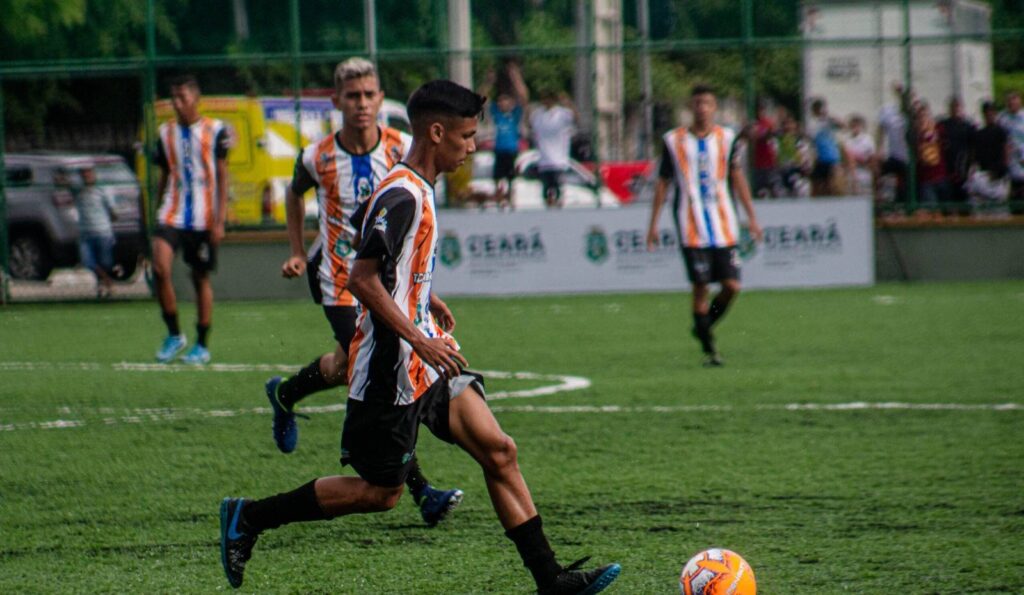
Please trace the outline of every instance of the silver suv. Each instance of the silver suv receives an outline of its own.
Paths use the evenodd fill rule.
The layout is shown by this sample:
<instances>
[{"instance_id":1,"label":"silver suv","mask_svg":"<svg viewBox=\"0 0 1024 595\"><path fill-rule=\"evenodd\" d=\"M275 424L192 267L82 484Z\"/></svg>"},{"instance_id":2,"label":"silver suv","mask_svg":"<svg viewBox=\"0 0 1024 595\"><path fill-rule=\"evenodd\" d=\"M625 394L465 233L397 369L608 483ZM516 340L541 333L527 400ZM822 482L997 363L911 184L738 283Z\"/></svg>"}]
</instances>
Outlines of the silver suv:
<instances>
[{"instance_id":1,"label":"silver suv","mask_svg":"<svg viewBox=\"0 0 1024 595\"><path fill-rule=\"evenodd\" d=\"M9 265L11 276L16 279L45 280L54 267L70 267L79 263L78 240L78 216L68 181L77 178L80 170L92 166L96 173L97 181L114 199L117 218L113 223L116 241L114 254L115 272L120 279L130 277L135 271L144 246L140 185L124 159L115 155L90 155L40 152L42 153L5 154L5 186L8 233L10 246Z\"/></svg>"}]
</instances>

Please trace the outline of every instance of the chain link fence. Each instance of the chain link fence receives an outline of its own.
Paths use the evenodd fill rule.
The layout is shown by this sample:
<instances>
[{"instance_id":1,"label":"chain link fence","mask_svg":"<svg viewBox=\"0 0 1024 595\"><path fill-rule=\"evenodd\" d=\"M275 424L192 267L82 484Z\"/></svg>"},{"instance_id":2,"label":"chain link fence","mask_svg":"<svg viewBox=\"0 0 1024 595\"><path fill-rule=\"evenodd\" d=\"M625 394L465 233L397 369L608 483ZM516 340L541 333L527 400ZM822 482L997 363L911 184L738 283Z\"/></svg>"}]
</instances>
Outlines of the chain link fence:
<instances>
[{"instance_id":1,"label":"chain link fence","mask_svg":"<svg viewBox=\"0 0 1024 595\"><path fill-rule=\"evenodd\" d=\"M719 0L697 3L678 0L512 0L500 3L463 0L268 1L264 0L99 0L62 3L64 12L6 14L0 50L0 270L3 300L124 298L150 296L145 264L157 205L153 197L159 170L152 163L156 126L173 117L166 82L179 73L195 74L204 93L200 111L223 120L230 130L228 231L283 230L284 193L299 148L329 133L341 123L329 100L335 63L362 55L376 61L387 98L382 115L391 126L403 127L405 99L420 83L449 76L494 97L514 92L513 71L521 73L531 104L544 94L556 94L580 114L572 155L580 163L579 186L594 195L594 205L648 200L664 131L689 122L687 103L692 84L709 83L718 91L720 121L745 132L747 167L758 195L765 199L844 194L874 194L880 217L890 219L1009 218L1024 205L1011 163L1004 176L980 176L976 137L986 126L981 104L991 101L1012 146L1024 147L1024 114L1007 112L1008 93L1024 86L1024 7L1011 1L932 0ZM489 207L489 156L495 132L488 117L480 128L480 153L468 169L448 179L444 199L448 207ZM110 261L79 227L94 215L86 198L101 194L114 239ZM960 97L960 118L948 118L948 100ZM839 155L826 164L830 141Z\"/></svg>"}]
</instances>

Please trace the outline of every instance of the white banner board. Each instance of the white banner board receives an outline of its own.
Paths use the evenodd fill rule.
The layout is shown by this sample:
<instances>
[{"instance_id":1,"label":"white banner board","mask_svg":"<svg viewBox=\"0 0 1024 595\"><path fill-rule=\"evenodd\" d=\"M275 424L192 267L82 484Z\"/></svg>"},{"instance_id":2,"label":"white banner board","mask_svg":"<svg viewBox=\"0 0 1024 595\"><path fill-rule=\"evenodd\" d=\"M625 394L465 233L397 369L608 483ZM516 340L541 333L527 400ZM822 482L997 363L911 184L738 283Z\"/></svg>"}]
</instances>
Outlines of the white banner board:
<instances>
[{"instance_id":1,"label":"white banner board","mask_svg":"<svg viewBox=\"0 0 1024 595\"><path fill-rule=\"evenodd\" d=\"M662 213L660 224L660 247L651 253L644 247L650 207L645 205L625 208L497 213L439 211L440 236L433 288L441 295L509 295L554 293L680 290L688 286L669 208ZM778 288L865 285L874 283L874 255L872 205L868 197L760 202L756 204L759 220L766 234L763 243L753 243L744 227L741 245L743 285L748 288Z\"/></svg>"}]
</instances>

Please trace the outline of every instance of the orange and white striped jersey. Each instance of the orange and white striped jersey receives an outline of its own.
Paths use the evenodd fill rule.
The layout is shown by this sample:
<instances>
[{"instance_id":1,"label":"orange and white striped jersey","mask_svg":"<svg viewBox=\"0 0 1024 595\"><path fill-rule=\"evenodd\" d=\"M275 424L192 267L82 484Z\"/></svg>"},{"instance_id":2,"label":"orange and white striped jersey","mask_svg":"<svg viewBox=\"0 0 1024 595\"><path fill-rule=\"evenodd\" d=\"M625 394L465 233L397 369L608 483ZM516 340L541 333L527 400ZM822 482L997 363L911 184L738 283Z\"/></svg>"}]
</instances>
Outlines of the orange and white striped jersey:
<instances>
[{"instance_id":1,"label":"orange and white striped jersey","mask_svg":"<svg viewBox=\"0 0 1024 595\"><path fill-rule=\"evenodd\" d=\"M292 183L292 189L299 197L311 188L316 186L319 211L319 232L318 241L322 255L317 273L322 295L322 304L326 306L352 306L357 302L346 287L355 251L352 244L356 231L349 219L360 205L368 200L387 172L399 162L408 151L412 140L410 136L395 129L382 127L378 144L367 153L356 155L348 152L342 147L337 133L305 148L299 158Z\"/></svg>"},{"instance_id":2,"label":"orange and white striped jersey","mask_svg":"<svg viewBox=\"0 0 1024 595\"><path fill-rule=\"evenodd\" d=\"M431 283L435 265L435 252L438 236L433 187L405 164L399 164L389 173L372 198L362 226L362 241L357 258L379 259L381 263L381 281L399 308L424 336L452 340L437 324L430 311ZM420 398L439 377L435 370L423 362L408 343L364 307L360 307L356 330L349 352L349 398L364 401L386 402L398 405L407 405Z\"/></svg>"},{"instance_id":3,"label":"orange and white striped jersey","mask_svg":"<svg viewBox=\"0 0 1024 595\"><path fill-rule=\"evenodd\" d=\"M688 248L733 247L739 242L739 226L735 206L729 190L731 169L734 165L734 149L736 134L732 130L716 125L708 135L699 138L682 126L664 135L664 151L660 175L664 178L673 178L676 186L676 196L673 207L673 214L681 245Z\"/></svg>"},{"instance_id":4,"label":"orange and white striped jersey","mask_svg":"<svg viewBox=\"0 0 1024 595\"><path fill-rule=\"evenodd\" d=\"M176 121L169 121L159 127L156 162L167 171L167 181L157 218L158 224L183 230L205 231L214 227L218 205L217 195L219 186L217 161L227 157L228 141L227 129L221 120L202 117L191 125L183 125Z\"/></svg>"}]
</instances>

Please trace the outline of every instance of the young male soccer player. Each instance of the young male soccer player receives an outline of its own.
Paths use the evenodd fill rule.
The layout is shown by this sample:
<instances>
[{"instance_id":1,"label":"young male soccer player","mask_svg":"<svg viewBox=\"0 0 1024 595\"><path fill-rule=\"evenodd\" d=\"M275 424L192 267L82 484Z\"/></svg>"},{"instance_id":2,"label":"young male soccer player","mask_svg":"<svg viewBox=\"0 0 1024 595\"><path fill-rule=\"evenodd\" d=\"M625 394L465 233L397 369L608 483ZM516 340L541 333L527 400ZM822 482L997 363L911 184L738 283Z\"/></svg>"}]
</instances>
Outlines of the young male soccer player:
<instances>
[{"instance_id":1,"label":"young male soccer player","mask_svg":"<svg viewBox=\"0 0 1024 595\"><path fill-rule=\"evenodd\" d=\"M343 115L343 128L333 135L304 149L297 159L293 180L287 191L286 208L291 255L282 266L282 275L290 279L302 275L308 264L303 238L304 214L303 195L311 188L317 188L319 212L319 234L309 266L314 299L321 304L337 343L335 351L321 356L285 381L278 377L271 378L264 386L274 414L273 435L278 448L286 454L296 449L298 436L294 407L304 396L346 383L349 345L355 332L356 300L346 288L355 250L356 231L349 219L358 206L366 202L381 179L407 152L412 138L394 129L378 126L377 116L384 96L374 65L365 59L353 58L336 65L332 103ZM414 460L406 481L426 523L433 527L460 503L463 495L460 489L438 490L431 487Z\"/></svg>"},{"instance_id":2,"label":"young male soccer player","mask_svg":"<svg viewBox=\"0 0 1024 595\"><path fill-rule=\"evenodd\" d=\"M213 292L209 275L215 268L217 247L224 235L224 222L228 194L226 161L229 141L225 125L220 120L204 117L198 111L200 92L196 79L190 75L172 79L170 86L171 97L176 119L159 126L156 160L161 169L159 192L162 202L158 213L152 248L153 270L157 296L168 333L156 356L158 362L167 363L188 346L186 338L179 328L176 298L171 279L171 269L176 251L182 247L184 259L191 269L198 313L196 344L181 360L191 364L206 364L210 359L207 340L212 318Z\"/></svg>"},{"instance_id":3,"label":"young male soccer player","mask_svg":"<svg viewBox=\"0 0 1024 595\"><path fill-rule=\"evenodd\" d=\"M677 191L673 207L673 217L687 272L692 285L693 332L701 344L707 366L722 366L723 362L715 347L711 328L723 315L740 290L740 266L738 249L739 227L732 194L737 195L746 212L751 235L759 242L762 234L753 206L749 186L736 156L734 132L715 123L716 99L713 89L700 84L692 89L690 104L694 122L689 129L681 127L666 133L647 237L648 250L657 243L659 215L670 183L674 180ZM721 290L709 305L709 284L721 283Z\"/></svg>"},{"instance_id":4,"label":"young male soccer player","mask_svg":"<svg viewBox=\"0 0 1024 595\"><path fill-rule=\"evenodd\" d=\"M245 564L260 533L291 522L322 520L354 513L385 511L397 505L416 445L419 423L426 425L435 435L466 450L482 467L493 506L509 538L513 541L542 594L597 593L617 578L620 569L617 563L588 571L578 570L579 563L564 568L557 563L543 531L541 521L518 467L515 443L501 429L485 402L480 376L461 373L467 362L430 314L443 320L451 314L431 291L438 231L433 186L440 173L453 171L475 150L474 135L485 98L449 81L433 81L418 88L407 105L415 137L409 154L381 183L365 212L361 243L348 285L363 307L350 352L349 374L350 392L342 438L342 462L353 466L358 476L322 477L292 491L260 500L226 499L221 504L221 559L230 584L237 588L242 582Z\"/></svg>"}]
</instances>

